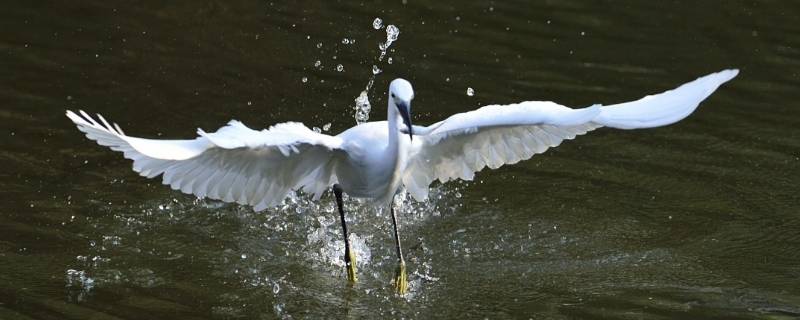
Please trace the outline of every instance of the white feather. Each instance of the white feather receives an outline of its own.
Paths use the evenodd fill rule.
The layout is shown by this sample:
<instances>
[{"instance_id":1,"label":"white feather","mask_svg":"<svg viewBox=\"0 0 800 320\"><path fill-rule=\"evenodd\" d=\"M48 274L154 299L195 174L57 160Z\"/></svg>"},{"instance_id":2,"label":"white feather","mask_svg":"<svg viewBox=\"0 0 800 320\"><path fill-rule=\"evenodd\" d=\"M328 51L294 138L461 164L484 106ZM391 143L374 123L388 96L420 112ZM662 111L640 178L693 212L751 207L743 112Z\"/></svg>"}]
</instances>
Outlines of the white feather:
<instances>
[{"instance_id":1,"label":"white feather","mask_svg":"<svg viewBox=\"0 0 800 320\"><path fill-rule=\"evenodd\" d=\"M296 122L281 123L258 132L235 120L211 134L198 129L198 137L190 140L157 140L126 136L119 127L98 115L99 122L82 111L77 114L67 110L67 115L87 137L133 160L133 169L149 179L162 174L162 182L176 190L204 197L254 206L258 211L281 202L293 190L303 190L318 199L331 184L339 183L350 196L372 199L378 204L387 204L402 185L418 200L427 198L429 184L436 180L443 182L456 179L472 180L476 172L486 167L495 168L527 159L563 142L603 126L625 129L646 128L671 124L687 116L720 85L736 76L738 70L727 70L702 77L672 90L635 101L607 106L596 105L580 109L572 109L552 102L532 101L509 105L492 105L452 116L431 126L413 126L414 140L410 139L402 117L409 117L409 106L414 95L410 83L399 78L390 85L387 121L374 122L358 125L336 136L317 133Z\"/></svg>"},{"instance_id":2,"label":"white feather","mask_svg":"<svg viewBox=\"0 0 800 320\"><path fill-rule=\"evenodd\" d=\"M738 70L726 70L699 78L672 90L631 102L607 106L594 105L584 109L572 109L552 102L532 101L509 105L491 105L472 111L454 115L443 121L427 127L414 127L414 131L425 134L414 140L408 166L403 177L403 183L417 200L423 200L427 195L428 185L437 179L444 182L454 179L472 180L475 173L488 166L493 169L527 159L561 143L603 126L625 129L647 128L667 125L683 119L696 109L698 105L723 83L730 80L738 74Z\"/></svg>"},{"instance_id":3,"label":"white feather","mask_svg":"<svg viewBox=\"0 0 800 320\"><path fill-rule=\"evenodd\" d=\"M133 169L142 175L151 178L163 173L162 181L173 189L203 197L252 205L261 204L260 209L275 205L284 199L280 196L264 197L257 189L264 185L269 185L271 189L285 193L300 180L316 182L318 180L331 181L331 176L318 176L314 177L294 176L290 173L300 171L332 175L331 171L315 171L318 167L327 166L336 161L341 142L338 138L317 133L298 123L283 123L262 131L256 131L248 128L238 121L233 121L213 134L198 130L199 137L192 140L159 140L136 138L123 135L119 128L111 125L98 114L99 123L82 111L80 115L67 110L67 115L88 138L114 150L123 152L126 158L134 160ZM304 165L311 168L300 168ZM306 186L301 184L297 188ZM313 158L306 156L312 154Z\"/></svg>"}]
</instances>

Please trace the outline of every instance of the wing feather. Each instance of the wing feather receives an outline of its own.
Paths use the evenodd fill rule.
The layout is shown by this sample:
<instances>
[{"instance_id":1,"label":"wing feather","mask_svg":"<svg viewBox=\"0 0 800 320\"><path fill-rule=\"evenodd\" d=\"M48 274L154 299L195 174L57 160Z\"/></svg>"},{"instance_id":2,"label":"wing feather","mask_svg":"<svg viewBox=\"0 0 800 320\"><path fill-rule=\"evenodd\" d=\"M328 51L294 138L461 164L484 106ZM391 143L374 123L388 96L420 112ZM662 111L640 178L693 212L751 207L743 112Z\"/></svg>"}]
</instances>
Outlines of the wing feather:
<instances>
[{"instance_id":1,"label":"wing feather","mask_svg":"<svg viewBox=\"0 0 800 320\"><path fill-rule=\"evenodd\" d=\"M162 174L162 182L175 190L204 197L254 206L258 211L279 203L287 196L290 190L302 190L313 194L318 198L335 179L333 169L345 151L341 149L341 138L316 133L299 123L283 123L261 131L252 130L240 122L233 120L213 134L198 130L199 137L189 140L157 140L132 137L125 135L118 125L110 123L98 114L99 122L81 110L78 114L68 110L67 115L88 138L123 154L127 158L133 160L133 170L150 179Z\"/></svg>"},{"instance_id":2,"label":"wing feather","mask_svg":"<svg viewBox=\"0 0 800 320\"><path fill-rule=\"evenodd\" d=\"M624 129L648 128L667 125L679 121L693 112L697 106L722 84L738 75L738 70L732 69L711 74L662 93L648 96L636 101L607 106L596 105L580 109L572 109L552 102L532 101L509 105L496 105L486 106L473 111L454 115L445 120L427 127L415 127L414 131L421 134L412 142L412 155L403 177L403 184L418 201L427 198L429 184L435 180L446 182L453 179L473 180L475 173L486 167L494 169L506 164L512 164L529 158L561 143L603 126Z\"/></svg>"}]
</instances>

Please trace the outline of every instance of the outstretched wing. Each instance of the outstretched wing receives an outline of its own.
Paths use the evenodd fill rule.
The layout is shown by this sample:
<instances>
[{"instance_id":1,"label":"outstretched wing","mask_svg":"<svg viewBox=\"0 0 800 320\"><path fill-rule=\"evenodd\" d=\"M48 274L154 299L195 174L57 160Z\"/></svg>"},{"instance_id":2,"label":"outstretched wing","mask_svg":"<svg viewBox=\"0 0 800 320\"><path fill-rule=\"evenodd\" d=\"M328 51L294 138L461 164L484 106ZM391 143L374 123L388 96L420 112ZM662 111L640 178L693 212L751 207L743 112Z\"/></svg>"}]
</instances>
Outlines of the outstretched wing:
<instances>
[{"instance_id":1,"label":"outstretched wing","mask_svg":"<svg viewBox=\"0 0 800 320\"><path fill-rule=\"evenodd\" d=\"M117 124L111 125L99 114L100 124L81 110L80 115L68 110L67 115L88 138L113 150L123 152L125 157L134 161L133 169L141 175L150 178L163 174L163 183L188 194L254 206L255 210L259 211L279 203L286 197L290 190L302 189L318 198L334 180L333 168L342 153L340 138L314 132L300 123L282 123L261 131L252 130L240 122L233 120L213 134L198 130L199 137L192 140L159 140L138 138L125 135Z\"/></svg>"},{"instance_id":2,"label":"outstretched wing","mask_svg":"<svg viewBox=\"0 0 800 320\"><path fill-rule=\"evenodd\" d=\"M563 140L571 139L603 126L624 129L650 128L671 124L684 118L694 111L698 105L721 85L737 75L739 70L726 70L696 79L672 90L630 102L607 106L596 105L581 109L573 109L551 102L532 101L509 105L491 105L469 112L454 115L445 120L427 127L414 127L414 133L419 135L413 140L411 157L402 182L417 200L426 199L429 184L437 179L444 182L454 179L472 180L475 173L487 167L494 169L506 164L512 164L532 157L560 144Z\"/></svg>"}]
</instances>

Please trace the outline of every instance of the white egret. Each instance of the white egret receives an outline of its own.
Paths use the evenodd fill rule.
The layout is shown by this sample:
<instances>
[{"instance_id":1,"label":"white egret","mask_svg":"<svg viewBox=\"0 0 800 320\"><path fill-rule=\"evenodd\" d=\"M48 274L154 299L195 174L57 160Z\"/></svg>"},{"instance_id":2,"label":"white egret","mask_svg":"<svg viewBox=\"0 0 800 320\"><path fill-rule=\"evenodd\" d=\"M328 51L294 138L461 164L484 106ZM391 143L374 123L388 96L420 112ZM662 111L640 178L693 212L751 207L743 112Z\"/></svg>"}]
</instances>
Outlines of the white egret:
<instances>
[{"instance_id":1,"label":"white egret","mask_svg":"<svg viewBox=\"0 0 800 320\"><path fill-rule=\"evenodd\" d=\"M426 127L412 125L410 108L414 93L408 80L398 79L391 82L388 94L387 120L360 124L334 136L318 133L297 122L282 123L258 132L235 120L212 134L198 129L198 137L190 140L156 140L126 136L117 124L112 125L99 115L99 123L81 110L79 115L67 110L67 115L88 138L123 154L133 161L133 170L150 179L161 174L163 183L188 194L252 206L257 211L278 204L294 189L313 194L315 201L332 185L341 219L345 244L345 261L348 280L356 281L355 256L350 247L342 201L343 191L354 197L371 199L376 206L388 206L391 212L399 266L393 283L401 295L407 288L405 267L392 199L402 185L419 201L426 199L429 185L435 180L446 182L453 179L471 180L484 167L495 168L527 159L562 142L603 126L624 129L650 128L671 124L684 118L721 85L738 74L738 70L732 69L704 76L675 89L630 102L606 106L596 105L579 109L572 109L552 102L532 101L509 105L493 105L454 115L445 120Z\"/></svg>"}]
</instances>

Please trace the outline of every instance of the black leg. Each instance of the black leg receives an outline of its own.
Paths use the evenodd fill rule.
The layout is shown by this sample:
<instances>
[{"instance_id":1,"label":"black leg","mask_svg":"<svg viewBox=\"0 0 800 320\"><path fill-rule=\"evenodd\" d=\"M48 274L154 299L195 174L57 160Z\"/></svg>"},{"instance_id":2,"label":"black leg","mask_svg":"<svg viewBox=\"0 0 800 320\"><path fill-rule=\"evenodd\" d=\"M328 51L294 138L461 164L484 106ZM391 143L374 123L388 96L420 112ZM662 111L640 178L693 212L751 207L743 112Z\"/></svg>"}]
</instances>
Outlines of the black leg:
<instances>
[{"instance_id":1,"label":"black leg","mask_svg":"<svg viewBox=\"0 0 800 320\"><path fill-rule=\"evenodd\" d=\"M392 219L394 236L396 243L396 250L398 258L398 261L402 262L404 259L402 253L401 243L400 241L395 211L392 204L390 207Z\"/></svg>"},{"instance_id":2,"label":"black leg","mask_svg":"<svg viewBox=\"0 0 800 320\"><path fill-rule=\"evenodd\" d=\"M344 259L346 267L347 277L349 281L354 282L357 280L356 273L356 261L355 256L352 251L350 246L346 222L343 206L342 193L342 189L339 184L334 184L333 189L334 194L336 199L338 210L340 214L341 222L343 233L345 245L345 254Z\"/></svg>"},{"instance_id":3,"label":"black leg","mask_svg":"<svg viewBox=\"0 0 800 320\"><path fill-rule=\"evenodd\" d=\"M403 259L401 244L399 236L396 214L393 205L393 200L390 205L390 208L392 219L394 235L396 243L396 248L398 259L398 266L396 270L395 281L395 287L396 291L400 294L404 294L407 290L408 285L407 282L406 268L404 258Z\"/></svg>"}]
</instances>

